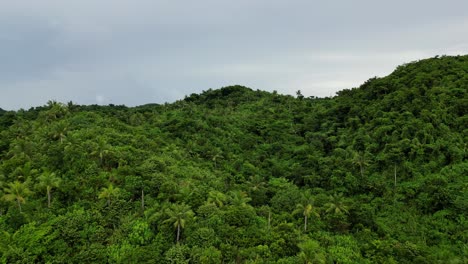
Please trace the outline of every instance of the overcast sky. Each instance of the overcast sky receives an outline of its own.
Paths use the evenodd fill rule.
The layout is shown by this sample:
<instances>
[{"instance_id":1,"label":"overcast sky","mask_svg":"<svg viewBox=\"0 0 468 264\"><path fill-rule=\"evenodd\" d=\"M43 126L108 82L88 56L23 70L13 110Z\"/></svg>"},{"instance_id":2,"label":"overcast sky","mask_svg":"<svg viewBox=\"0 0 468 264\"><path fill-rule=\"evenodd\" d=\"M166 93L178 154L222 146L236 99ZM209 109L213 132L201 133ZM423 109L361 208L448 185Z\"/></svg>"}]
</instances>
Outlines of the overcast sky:
<instances>
[{"instance_id":1,"label":"overcast sky","mask_svg":"<svg viewBox=\"0 0 468 264\"><path fill-rule=\"evenodd\" d=\"M81 104L123 104L131 106L152 103L172 102L192 93L199 93L207 89L239 84L256 89L292 94L299 89L306 96L333 96L337 90L356 87L373 76L385 76L400 64L437 55L468 54L468 1L398 0L332 0L324 1L302 0L204 0L190 1L168 0L0 0L0 108L11 110L42 105L51 99L63 102L71 101Z\"/></svg>"}]
</instances>

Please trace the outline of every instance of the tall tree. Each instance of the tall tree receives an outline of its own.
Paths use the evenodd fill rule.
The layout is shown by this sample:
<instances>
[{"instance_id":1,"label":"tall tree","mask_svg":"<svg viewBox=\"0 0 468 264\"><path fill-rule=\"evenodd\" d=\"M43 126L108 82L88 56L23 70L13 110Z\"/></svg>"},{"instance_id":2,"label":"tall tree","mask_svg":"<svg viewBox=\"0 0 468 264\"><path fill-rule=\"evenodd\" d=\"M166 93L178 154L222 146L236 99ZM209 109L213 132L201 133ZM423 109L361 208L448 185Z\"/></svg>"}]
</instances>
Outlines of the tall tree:
<instances>
[{"instance_id":1,"label":"tall tree","mask_svg":"<svg viewBox=\"0 0 468 264\"><path fill-rule=\"evenodd\" d=\"M61 145L67 136L68 130L68 125L63 121L61 121L57 123L50 129L52 129L51 132L50 132L53 139L61 141L60 142Z\"/></svg>"},{"instance_id":2,"label":"tall tree","mask_svg":"<svg viewBox=\"0 0 468 264\"><path fill-rule=\"evenodd\" d=\"M369 165L368 158L367 160L366 154L368 153L362 152L355 152L354 155L353 159L353 163L359 166L361 178L365 177L364 176L364 170L367 165Z\"/></svg>"},{"instance_id":3,"label":"tall tree","mask_svg":"<svg viewBox=\"0 0 468 264\"><path fill-rule=\"evenodd\" d=\"M39 181L39 187L42 188L46 189L46 191L48 202L48 206L50 209L51 203L51 194L52 188L57 188L60 186L61 180L60 178L56 176L56 174L47 170L43 170L45 171L38 177Z\"/></svg>"},{"instance_id":4,"label":"tall tree","mask_svg":"<svg viewBox=\"0 0 468 264\"><path fill-rule=\"evenodd\" d=\"M320 215L317 210L317 208L313 205L314 201L313 197L309 191L307 190L304 194L303 192L301 199L302 201L296 205L296 209L294 210L293 214L302 214L304 217L304 231L307 231L308 220L310 217L312 215L318 218L320 217Z\"/></svg>"},{"instance_id":5,"label":"tall tree","mask_svg":"<svg viewBox=\"0 0 468 264\"><path fill-rule=\"evenodd\" d=\"M68 106L62 103L55 101L50 100L52 101L48 101L47 106L49 109L43 112L45 121L50 122L54 121L63 117L67 115L69 112Z\"/></svg>"},{"instance_id":6,"label":"tall tree","mask_svg":"<svg viewBox=\"0 0 468 264\"><path fill-rule=\"evenodd\" d=\"M181 229L185 228L186 222L194 218L194 213L191 209L189 205L183 204L172 204L170 207L165 210L166 216L169 218L164 221L164 223L172 223L174 227L177 231L176 235L176 239L177 243L178 243L180 239Z\"/></svg>"},{"instance_id":7,"label":"tall tree","mask_svg":"<svg viewBox=\"0 0 468 264\"><path fill-rule=\"evenodd\" d=\"M349 213L349 209L348 205L347 205L342 193L338 193L340 194L336 194L329 196L329 200L330 201L325 204L327 214L328 213L332 213L338 215L343 214L347 214Z\"/></svg>"},{"instance_id":8,"label":"tall tree","mask_svg":"<svg viewBox=\"0 0 468 264\"><path fill-rule=\"evenodd\" d=\"M111 184L109 184L109 185L107 188L103 187L98 197L100 199L106 199L107 201L107 205L111 205L112 199L116 198L118 195L120 191L120 188L116 187L115 187Z\"/></svg>"},{"instance_id":9,"label":"tall tree","mask_svg":"<svg viewBox=\"0 0 468 264\"><path fill-rule=\"evenodd\" d=\"M95 147L95 150L91 152L91 155L95 156L99 158L100 165L103 166L104 164L105 158L109 155L112 146L104 139L103 138L99 138L97 143Z\"/></svg>"},{"instance_id":10,"label":"tall tree","mask_svg":"<svg viewBox=\"0 0 468 264\"><path fill-rule=\"evenodd\" d=\"M5 193L2 197L5 201L14 202L16 203L18 207L20 212L22 212L22 209L21 204L24 204L26 201L26 197L32 194L26 183L16 181L13 182L8 184L6 188L4 188L4 193Z\"/></svg>"}]
</instances>

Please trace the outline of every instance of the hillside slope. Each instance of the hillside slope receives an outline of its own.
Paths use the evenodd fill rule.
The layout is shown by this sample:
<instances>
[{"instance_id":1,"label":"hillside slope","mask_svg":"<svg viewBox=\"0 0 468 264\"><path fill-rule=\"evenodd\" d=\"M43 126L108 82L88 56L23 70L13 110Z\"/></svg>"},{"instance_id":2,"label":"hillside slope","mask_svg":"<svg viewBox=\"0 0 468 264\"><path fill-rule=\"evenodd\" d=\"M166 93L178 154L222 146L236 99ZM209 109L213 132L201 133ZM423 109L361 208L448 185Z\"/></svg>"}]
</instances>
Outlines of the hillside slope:
<instances>
[{"instance_id":1,"label":"hillside slope","mask_svg":"<svg viewBox=\"0 0 468 264\"><path fill-rule=\"evenodd\" d=\"M371 79L358 88L340 91L334 98L298 98L236 86L232 86L191 95L172 104L153 104L130 108L123 106L84 106L51 102L45 106L24 111L0 113L0 231L0 259L2 263L129 263L289 263L462 263L467 261L468 164L467 159L468 125L468 56L430 58L400 66L388 77Z\"/></svg>"}]
</instances>

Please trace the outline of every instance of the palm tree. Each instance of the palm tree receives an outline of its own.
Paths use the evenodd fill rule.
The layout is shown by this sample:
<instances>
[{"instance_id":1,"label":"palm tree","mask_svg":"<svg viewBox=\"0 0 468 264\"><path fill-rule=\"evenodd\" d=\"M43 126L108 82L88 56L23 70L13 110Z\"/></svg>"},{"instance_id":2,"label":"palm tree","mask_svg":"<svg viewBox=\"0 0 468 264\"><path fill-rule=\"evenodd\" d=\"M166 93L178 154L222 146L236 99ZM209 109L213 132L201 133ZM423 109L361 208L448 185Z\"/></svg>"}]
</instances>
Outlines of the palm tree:
<instances>
[{"instance_id":1,"label":"palm tree","mask_svg":"<svg viewBox=\"0 0 468 264\"><path fill-rule=\"evenodd\" d=\"M247 203L251 201L251 199L246 193L246 192L241 191L237 190L235 191L231 191L229 197L229 198L231 205L236 206L243 207L247 206Z\"/></svg>"},{"instance_id":2,"label":"palm tree","mask_svg":"<svg viewBox=\"0 0 468 264\"><path fill-rule=\"evenodd\" d=\"M349 208L344 200L343 193L338 193L340 194L335 194L329 197L329 202L325 204L327 214L328 213L333 213L337 215L344 214L348 214L349 212L348 210Z\"/></svg>"},{"instance_id":3,"label":"palm tree","mask_svg":"<svg viewBox=\"0 0 468 264\"><path fill-rule=\"evenodd\" d=\"M20 138L16 138L18 139L13 140L11 144L10 151L6 154L10 157L17 157L21 158L25 160L30 160L30 157L34 148L32 141L26 138L24 139Z\"/></svg>"},{"instance_id":4,"label":"palm tree","mask_svg":"<svg viewBox=\"0 0 468 264\"><path fill-rule=\"evenodd\" d=\"M217 148L215 153L211 155L213 156L211 157L214 164L215 169L216 168L218 163L216 162L219 160L224 158L222 154L221 155L222 151L221 150Z\"/></svg>"},{"instance_id":5,"label":"palm tree","mask_svg":"<svg viewBox=\"0 0 468 264\"><path fill-rule=\"evenodd\" d=\"M308 230L307 229L308 222L308 218L312 215L316 216L317 218L321 216L319 214L316 210L316 206L315 208L312 204L298 204L296 205L296 209L293 213L293 214L302 213L304 217L304 231Z\"/></svg>"},{"instance_id":6,"label":"palm tree","mask_svg":"<svg viewBox=\"0 0 468 264\"><path fill-rule=\"evenodd\" d=\"M167 209L167 205L166 203L161 205L157 202L155 202L155 204L144 211L144 213L143 213L146 220L149 224L152 224L156 222L159 222L160 219L164 217L164 211L166 207Z\"/></svg>"},{"instance_id":7,"label":"palm tree","mask_svg":"<svg viewBox=\"0 0 468 264\"><path fill-rule=\"evenodd\" d=\"M314 200L309 190L306 191L306 192L302 194L302 202L296 205L296 209L293 212L293 214L303 214L304 218L304 231L307 231L308 220L311 215L313 215L318 218L320 217L319 213L317 211L315 206L313 206Z\"/></svg>"},{"instance_id":8,"label":"palm tree","mask_svg":"<svg viewBox=\"0 0 468 264\"><path fill-rule=\"evenodd\" d=\"M51 100L47 102L47 106L50 108L44 112L45 118L46 121L51 122L65 116L65 115L69 113L68 107L64 104L59 102Z\"/></svg>"},{"instance_id":9,"label":"palm tree","mask_svg":"<svg viewBox=\"0 0 468 264\"><path fill-rule=\"evenodd\" d=\"M112 184L108 184L110 185L106 188L104 186L98 197L100 199L105 199L107 200L107 204L108 206L111 205L111 202L113 198L117 197L120 191L120 188L116 187L115 188Z\"/></svg>"},{"instance_id":10,"label":"palm tree","mask_svg":"<svg viewBox=\"0 0 468 264\"><path fill-rule=\"evenodd\" d=\"M208 197L207 202L209 204L213 204L217 206L218 207L222 207L226 203L227 199L226 195L224 193L217 191L213 190L208 193Z\"/></svg>"},{"instance_id":11,"label":"palm tree","mask_svg":"<svg viewBox=\"0 0 468 264\"><path fill-rule=\"evenodd\" d=\"M360 174L363 179L364 176L364 170L365 166L369 165L366 155L367 153L360 152L356 152L354 155L353 159L353 163L358 165L360 169Z\"/></svg>"},{"instance_id":12,"label":"palm tree","mask_svg":"<svg viewBox=\"0 0 468 264\"><path fill-rule=\"evenodd\" d=\"M268 230L270 230L271 224L271 212L272 214L271 208L267 205L265 205L260 207L259 206L258 211L259 213L266 216L267 218Z\"/></svg>"},{"instance_id":13,"label":"palm tree","mask_svg":"<svg viewBox=\"0 0 468 264\"><path fill-rule=\"evenodd\" d=\"M17 167L13 173L13 176L15 176L19 179L21 178L24 179L29 179L34 177L38 172L38 170L32 168L31 163L32 162L26 162L23 167Z\"/></svg>"},{"instance_id":14,"label":"palm tree","mask_svg":"<svg viewBox=\"0 0 468 264\"><path fill-rule=\"evenodd\" d=\"M246 183L250 196L253 197L255 193L260 193L264 190L265 190L266 185L267 185L264 178L261 176L257 174L256 175L250 176L248 181Z\"/></svg>"},{"instance_id":15,"label":"palm tree","mask_svg":"<svg viewBox=\"0 0 468 264\"><path fill-rule=\"evenodd\" d=\"M266 185L265 180L262 176L258 175L253 175L255 176L250 176L249 179L248 183L250 188L252 191L256 191L261 189L265 187Z\"/></svg>"},{"instance_id":16,"label":"palm tree","mask_svg":"<svg viewBox=\"0 0 468 264\"><path fill-rule=\"evenodd\" d=\"M180 239L181 229L185 228L185 225L187 221L193 218L194 218L194 213L191 209L189 205L183 204L172 204L170 207L165 210L165 212L168 218L162 223L172 223L174 227L177 231L176 239L177 243L178 243Z\"/></svg>"},{"instance_id":17,"label":"palm tree","mask_svg":"<svg viewBox=\"0 0 468 264\"><path fill-rule=\"evenodd\" d=\"M42 175L38 177L39 181L39 187L41 188L45 188L46 190L48 201L48 206L50 209L51 201L51 192L52 188L58 188L61 182L61 179L57 177L55 173L45 170Z\"/></svg>"},{"instance_id":18,"label":"palm tree","mask_svg":"<svg viewBox=\"0 0 468 264\"><path fill-rule=\"evenodd\" d=\"M9 183L5 189L4 187L4 193L5 193L2 197L5 201L12 202L16 202L20 212L22 212L22 209L21 204L26 202L26 201L25 197L31 194L33 194L32 193L25 183L20 182L18 181L14 181L16 182Z\"/></svg>"},{"instance_id":19,"label":"palm tree","mask_svg":"<svg viewBox=\"0 0 468 264\"><path fill-rule=\"evenodd\" d=\"M174 193L174 198L178 201L190 201L195 189L192 182L183 180L178 183L178 191L175 195Z\"/></svg>"},{"instance_id":20,"label":"palm tree","mask_svg":"<svg viewBox=\"0 0 468 264\"><path fill-rule=\"evenodd\" d=\"M110 150L112 146L105 141L104 139L100 138L99 139L97 143L96 148L91 154L91 155L96 156L99 158L100 164L102 166L104 162L104 158L110 153Z\"/></svg>"},{"instance_id":21,"label":"palm tree","mask_svg":"<svg viewBox=\"0 0 468 264\"><path fill-rule=\"evenodd\" d=\"M62 144L65 138L68 131L68 127L66 123L63 121L58 123L53 127L51 134L54 140L55 139L56 139L60 141L60 144Z\"/></svg>"}]
</instances>

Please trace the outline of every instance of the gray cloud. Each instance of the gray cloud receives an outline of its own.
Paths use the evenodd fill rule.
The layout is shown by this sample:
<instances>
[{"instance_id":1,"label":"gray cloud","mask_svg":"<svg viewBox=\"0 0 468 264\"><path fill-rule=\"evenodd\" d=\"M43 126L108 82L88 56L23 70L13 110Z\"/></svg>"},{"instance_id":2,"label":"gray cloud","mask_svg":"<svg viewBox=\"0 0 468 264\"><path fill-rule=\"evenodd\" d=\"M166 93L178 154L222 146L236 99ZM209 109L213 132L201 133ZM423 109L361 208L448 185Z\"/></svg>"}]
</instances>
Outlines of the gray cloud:
<instances>
[{"instance_id":1,"label":"gray cloud","mask_svg":"<svg viewBox=\"0 0 468 264\"><path fill-rule=\"evenodd\" d=\"M101 0L61 1L57 0L27 1L0 1L0 108L15 109L45 104L50 99L88 104L94 103L135 105L154 102L175 101L190 93L233 84L243 84L253 88L293 94L299 89L307 96L329 96L342 89L356 87L370 77L387 75L398 65L418 59L444 54L465 54L468 49L468 18L465 13L468 3L464 1L373 1L367 0L318 2L314 1L244 0L235 1L203 0L184 3L178 1L122 0Z\"/></svg>"}]
</instances>

